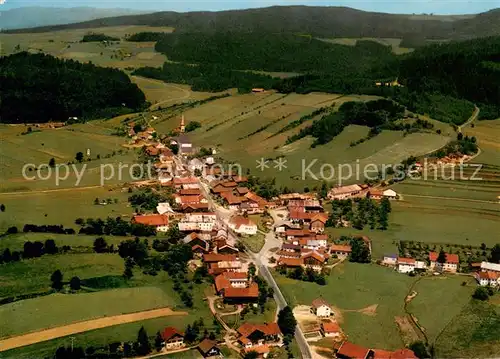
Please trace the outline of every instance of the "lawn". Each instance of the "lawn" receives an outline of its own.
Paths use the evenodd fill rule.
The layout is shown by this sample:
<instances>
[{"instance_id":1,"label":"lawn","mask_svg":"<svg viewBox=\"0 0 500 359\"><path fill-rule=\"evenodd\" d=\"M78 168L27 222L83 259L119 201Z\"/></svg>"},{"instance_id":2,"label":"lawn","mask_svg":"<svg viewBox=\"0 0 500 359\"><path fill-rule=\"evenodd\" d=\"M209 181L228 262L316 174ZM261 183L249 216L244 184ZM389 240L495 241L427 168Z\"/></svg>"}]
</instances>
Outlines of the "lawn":
<instances>
[{"instance_id":1,"label":"lawn","mask_svg":"<svg viewBox=\"0 0 500 359\"><path fill-rule=\"evenodd\" d=\"M257 253L261 250L265 243L265 235L261 233L257 233L256 235L245 237L240 238L240 241L251 251L255 253Z\"/></svg>"},{"instance_id":2,"label":"lawn","mask_svg":"<svg viewBox=\"0 0 500 359\"><path fill-rule=\"evenodd\" d=\"M96 218L117 217L130 218L133 211L128 202L129 194L124 192L120 189L111 189L102 187L94 188L79 188L68 190L40 192L4 193L0 193L0 203L4 204L6 208L5 212L0 212L0 230L5 230L11 226L17 226L21 232L24 224L55 224L76 229L79 227L74 224L76 218ZM119 202L106 205L94 205L95 198L102 200L109 199L115 200Z\"/></svg>"},{"instance_id":3,"label":"lawn","mask_svg":"<svg viewBox=\"0 0 500 359\"><path fill-rule=\"evenodd\" d=\"M334 306L341 309L343 321L339 318L342 327L352 341L358 344L375 348L395 349L400 348L403 344L394 320L394 316L400 316L404 314L403 307L404 301L412 282L416 279L398 273L389 269L375 265L365 265L347 262L334 268L327 280L327 286L322 286L312 283L292 280L276 274L277 282L290 305L310 305L313 300L321 296ZM359 312L359 310L377 304L375 315L370 315Z\"/></svg>"}]
</instances>

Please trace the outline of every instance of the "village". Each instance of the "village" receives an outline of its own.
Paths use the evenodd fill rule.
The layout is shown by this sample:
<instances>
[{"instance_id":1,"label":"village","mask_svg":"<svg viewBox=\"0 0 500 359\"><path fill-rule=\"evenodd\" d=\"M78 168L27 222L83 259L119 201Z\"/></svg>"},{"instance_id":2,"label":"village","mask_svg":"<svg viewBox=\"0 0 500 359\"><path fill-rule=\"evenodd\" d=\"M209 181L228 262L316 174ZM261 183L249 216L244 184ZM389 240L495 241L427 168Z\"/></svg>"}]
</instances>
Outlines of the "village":
<instances>
[{"instance_id":1,"label":"village","mask_svg":"<svg viewBox=\"0 0 500 359\"><path fill-rule=\"evenodd\" d=\"M331 268L353 257L353 251L360 252L370 261L373 241L366 236L351 238L332 238L324 232L330 218L324 207L325 202L359 198L367 198L377 201L397 201L399 196L393 189L360 184L331 188L324 199L313 193L285 193L271 199L264 199L252 190L247 176L224 169L217 164L214 149L200 154L185 132L186 124L183 115L176 134L162 143L152 126L138 133L130 129L131 145L143 148L143 152L155 161L156 179L142 182L140 186L159 186L172 190L172 202L157 203L156 213L138 214L133 217L132 222L155 227L157 232L166 234L172 226L177 226L183 237L182 242L191 247L195 259L189 264L192 269L204 267L213 278L215 294L219 297L210 307L218 320L225 321L217 310L227 304L235 306L240 311L246 307L256 306L261 295L255 275L262 275L276 292L280 290L267 268L297 279L305 274L320 283ZM336 319L336 314L328 302L320 297L313 301L310 306L297 311L298 324L296 337L301 338L305 347L310 342L324 337L333 340L336 358L371 358L412 359L417 357L410 349L404 348L394 351L363 347L349 341ZM277 323L248 324L243 322L236 331L223 324L227 330L226 343L243 354L256 351L257 356L266 358L274 347L283 346L283 336ZM460 266L458 254L429 251L425 260L413 258L409 255L388 254L381 258L373 258L379 265L392 268L399 273L413 276L424 272L435 273L458 273ZM473 274L480 286L498 287L500 283L500 265L483 262L474 265ZM185 347L183 334L180 328L168 327L162 333L165 351L179 350ZM220 355L216 342L206 338L198 347L203 356L208 357ZM247 239L262 239L261 246L251 252L245 244ZM278 302L278 310L287 304Z\"/></svg>"}]
</instances>

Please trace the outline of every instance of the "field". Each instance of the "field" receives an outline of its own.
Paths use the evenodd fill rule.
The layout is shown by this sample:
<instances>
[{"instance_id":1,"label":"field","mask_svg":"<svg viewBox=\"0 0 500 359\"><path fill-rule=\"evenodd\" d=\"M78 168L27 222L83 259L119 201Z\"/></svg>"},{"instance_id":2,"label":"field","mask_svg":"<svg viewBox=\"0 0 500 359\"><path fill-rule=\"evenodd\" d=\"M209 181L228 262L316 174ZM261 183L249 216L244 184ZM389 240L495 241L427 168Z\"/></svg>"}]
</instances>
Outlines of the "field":
<instances>
[{"instance_id":1,"label":"field","mask_svg":"<svg viewBox=\"0 0 500 359\"><path fill-rule=\"evenodd\" d=\"M324 287L310 282L295 281L276 274L277 281L290 305L308 305L320 295L341 314L337 318L342 328L349 337L349 340L361 345L381 349L395 349L405 346L394 318L405 316L404 301L411 290L415 290L418 294L408 306L408 311L413 314L424 328L427 335L433 340L467 305L474 287L470 278L450 277L410 277L376 265L365 265L347 262L334 268ZM460 284L464 281L469 284L465 287Z\"/></svg>"},{"instance_id":2,"label":"field","mask_svg":"<svg viewBox=\"0 0 500 359\"><path fill-rule=\"evenodd\" d=\"M131 26L124 26L120 27L111 27L63 31L32 34L0 34L0 41L2 45L2 55L7 55L13 53L19 44L19 50L37 53L42 52L64 59L71 59L83 62L91 61L97 65L107 67L114 67L123 69L150 66L157 67L162 65L167 60L165 56L154 51L154 42L138 43L124 41L126 35L145 31L162 32L172 32L173 28L165 27ZM99 42L79 43L87 32L102 33L109 36L122 38L121 42L113 42L109 44L104 44Z\"/></svg>"}]
</instances>

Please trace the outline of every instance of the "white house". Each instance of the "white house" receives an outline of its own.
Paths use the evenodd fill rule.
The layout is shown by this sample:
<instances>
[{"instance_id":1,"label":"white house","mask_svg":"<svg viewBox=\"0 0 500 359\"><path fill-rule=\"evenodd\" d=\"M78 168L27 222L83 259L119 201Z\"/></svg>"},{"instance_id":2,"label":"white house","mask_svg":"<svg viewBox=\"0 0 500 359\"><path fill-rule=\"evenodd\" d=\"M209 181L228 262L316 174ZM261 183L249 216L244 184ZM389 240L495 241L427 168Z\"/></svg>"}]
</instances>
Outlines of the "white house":
<instances>
[{"instance_id":1,"label":"white house","mask_svg":"<svg viewBox=\"0 0 500 359\"><path fill-rule=\"evenodd\" d=\"M388 254L389 255L384 255L382 263L386 265L392 266L396 266L397 265L397 261L398 257L396 255Z\"/></svg>"},{"instance_id":2,"label":"white house","mask_svg":"<svg viewBox=\"0 0 500 359\"><path fill-rule=\"evenodd\" d=\"M328 199L334 200L335 199L340 199L338 200L349 198L360 193L363 190L360 186L355 184L355 185L344 186L340 187L336 187L331 189L328 194Z\"/></svg>"},{"instance_id":3,"label":"white house","mask_svg":"<svg viewBox=\"0 0 500 359\"><path fill-rule=\"evenodd\" d=\"M481 261L481 266L480 266L482 271L491 271L495 272L500 273L500 264L499 264L488 262L483 261L482 263Z\"/></svg>"},{"instance_id":4,"label":"white house","mask_svg":"<svg viewBox=\"0 0 500 359\"><path fill-rule=\"evenodd\" d=\"M499 272L487 271L479 271L474 274L474 276L478 282L479 286L488 286L495 287L500 286L500 274Z\"/></svg>"},{"instance_id":5,"label":"white house","mask_svg":"<svg viewBox=\"0 0 500 359\"><path fill-rule=\"evenodd\" d=\"M213 165L215 162L214 158L211 156L210 156L205 159L205 163L208 165Z\"/></svg>"},{"instance_id":6,"label":"white house","mask_svg":"<svg viewBox=\"0 0 500 359\"><path fill-rule=\"evenodd\" d=\"M314 250L322 248L326 248L327 244L327 239L322 239L324 238L319 239L318 238L314 239L307 239L307 241L305 245L304 244L304 248Z\"/></svg>"},{"instance_id":7,"label":"white house","mask_svg":"<svg viewBox=\"0 0 500 359\"><path fill-rule=\"evenodd\" d=\"M157 204L157 212L162 215L166 213L175 213L168 202L162 202Z\"/></svg>"},{"instance_id":8,"label":"white house","mask_svg":"<svg viewBox=\"0 0 500 359\"><path fill-rule=\"evenodd\" d=\"M395 199L397 198L397 194L394 190L390 189L386 189L388 190L383 191L383 196L390 199Z\"/></svg>"},{"instance_id":9,"label":"white house","mask_svg":"<svg viewBox=\"0 0 500 359\"><path fill-rule=\"evenodd\" d=\"M179 230L182 231L212 231L216 223L216 217L215 213L187 213L184 217L178 224Z\"/></svg>"},{"instance_id":10,"label":"white house","mask_svg":"<svg viewBox=\"0 0 500 359\"><path fill-rule=\"evenodd\" d=\"M157 232L167 232L169 228L169 220L168 216L159 214L152 215L138 215L133 217L132 222L134 223L141 224L149 226L154 226Z\"/></svg>"},{"instance_id":11,"label":"white house","mask_svg":"<svg viewBox=\"0 0 500 359\"><path fill-rule=\"evenodd\" d=\"M163 340L163 345L166 351L170 350L179 349L185 346L184 341L184 334L173 327L168 327L166 328L165 328L161 335Z\"/></svg>"},{"instance_id":12,"label":"white house","mask_svg":"<svg viewBox=\"0 0 500 359\"><path fill-rule=\"evenodd\" d=\"M433 270L449 272L455 273L458 269L459 263L459 258L457 254L450 254L446 253L445 256L446 258L444 264L437 261L439 254L436 252L429 252L430 269Z\"/></svg>"},{"instance_id":13,"label":"white house","mask_svg":"<svg viewBox=\"0 0 500 359\"><path fill-rule=\"evenodd\" d=\"M327 301L321 297L312 301L311 311L318 317L330 317L333 313L331 308Z\"/></svg>"},{"instance_id":14,"label":"white house","mask_svg":"<svg viewBox=\"0 0 500 359\"><path fill-rule=\"evenodd\" d=\"M416 260L412 258L408 258L400 257L397 260L397 269L399 273L409 273L414 271L416 266Z\"/></svg>"},{"instance_id":15,"label":"white house","mask_svg":"<svg viewBox=\"0 0 500 359\"><path fill-rule=\"evenodd\" d=\"M197 158L193 158L195 159L190 160L188 166L189 170L192 172L194 172L196 170L202 171L204 168L204 163L200 160Z\"/></svg>"},{"instance_id":16,"label":"white house","mask_svg":"<svg viewBox=\"0 0 500 359\"><path fill-rule=\"evenodd\" d=\"M339 339L342 335L342 331L339 325L335 322L327 322L321 324L321 332L325 337L329 337Z\"/></svg>"},{"instance_id":17,"label":"white house","mask_svg":"<svg viewBox=\"0 0 500 359\"><path fill-rule=\"evenodd\" d=\"M229 223L229 227L237 233L242 234L251 235L255 235L257 232L257 226L254 222L249 219L242 216L235 216L230 219Z\"/></svg>"}]
</instances>

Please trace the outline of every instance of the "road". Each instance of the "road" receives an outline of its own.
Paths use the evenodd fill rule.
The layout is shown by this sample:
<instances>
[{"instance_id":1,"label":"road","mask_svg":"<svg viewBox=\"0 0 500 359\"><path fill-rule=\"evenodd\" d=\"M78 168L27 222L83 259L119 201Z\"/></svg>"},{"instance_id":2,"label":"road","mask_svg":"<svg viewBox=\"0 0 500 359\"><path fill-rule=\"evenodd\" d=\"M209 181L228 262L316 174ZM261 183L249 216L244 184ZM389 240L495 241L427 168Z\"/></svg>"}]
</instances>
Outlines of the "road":
<instances>
[{"instance_id":1,"label":"road","mask_svg":"<svg viewBox=\"0 0 500 359\"><path fill-rule=\"evenodd\" d=\"M463 124L459 126L458 127L457 132L461 132L462 130L462 128L466 127L476 120L480 112L480 110L476 105L473 113L469 119Z\"/></svg>"},{"instance_id":2,"label":"road","mask_svg":"<svg viewBox=\"0 0 500 359\"><path fill-rule=\"evenodd\" d=\"M269 270L267 266L268 255L270 248L280 247L282 243L281 240L277 239L274 233L274 226L266 236L265 243L260 252L256 254L251 252L247 252L249 256L253 259L259 272L262 276L274 290L274 298L277 304L277 310L279 311L288 305L280 289ZM217 218L227 225L227 223L232 213L216 203L211 196L208 185L199 178L199 184L204 196L207 198L211 210L215 211ZM303 359L312 359L313 357L310 347L300 327L297 324L295 334L295 338L298 344ZM175 156L176 165L180 168L187 168L182 164L182 160L177 156ZM229 229L227 234L236 242L237 238ZM276 223L278 218L272 210L271 214Z\"/></svg>"}]
</instances>

